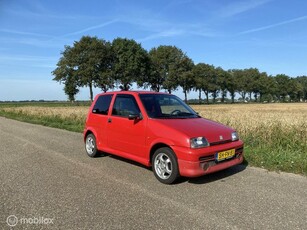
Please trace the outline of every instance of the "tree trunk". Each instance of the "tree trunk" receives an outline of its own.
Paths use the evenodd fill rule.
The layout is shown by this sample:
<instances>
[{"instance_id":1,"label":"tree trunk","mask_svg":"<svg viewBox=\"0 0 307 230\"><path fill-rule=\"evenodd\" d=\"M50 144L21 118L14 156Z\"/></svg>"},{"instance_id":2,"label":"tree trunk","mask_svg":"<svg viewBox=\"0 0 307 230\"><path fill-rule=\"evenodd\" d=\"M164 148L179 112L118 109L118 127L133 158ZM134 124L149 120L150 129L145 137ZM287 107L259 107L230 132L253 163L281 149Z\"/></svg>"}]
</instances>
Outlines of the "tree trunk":
<instances>
[{"instance_id":1,"label":"tree trunk","mask_svg":"<svg viewBox=\"0 0 307 230\"><path fill-rule=\"evenodd\" d=\"M225 90L220 91L222 92L222 96L221 101L223 104L225 101Z\"/></svg>"},{"instance_id":2,"label":"tree trunk","mask_svg":"<svg viewBox=\"0 0 307 230\"><path fill-rule=\"evenodd\" d=\"M254 94L255 102L259 101L258 100L258 94L256 93ZM261 95L261 94L260 93L260 95ZM260 99L260 101L261 101L261 100Z\"/></svg>"},{"instance_id":3,"label":"tree trunk","mask_svg":"<svg viewBox=\"0 0 307 230\"><path fill-rule=\"evenodd\" d=\"M209 92L205 92L207 104L209 104Z\"/></svg>"},{"instance_id":4,"label":"tree trunk","mask_svg":"<svg viewBox=\"0 0 307 230\"><path fill-rule=\"evenodd\" d=\"M201 89L199 89L199 104L201 104Z\"/></svg>"},{"instance_id":5,"label":"tree trunk","mask_svg":"<svg viewBox=\"0 0 307 230\"><path fill-rule=\"evenodd\" d=\"M241 95L243 102L245 101L246 93L247 92L243 91L238 93Z\"/></svg>"},{"instance_id":6,"label":"tree trunk","mask_svg":"<svg viewBox=\"0 0 307 230\"><path fill-rule=\"evenodd\" d=\"M215 104L216 103L216 99L218 94L217 91L215 91L212 93L213 99L213 103Z\"/></svg>"},{"instance_id":7,"label":"tree trunk","mask_svg":"<svg viewBox=\"0 0 307 230\"><path fill-rule=\"evenodd\" d=\"M188 91L184 90L185 99L185 103L187 103L188 102L187 97L187 92Z\"/></svg>"},{"instance_id":8,"label":"tree trunk","mask_svg":"<svg viewBox=\"0 0 307 230\"><path fill-rule=\"evenodd\" d=\"M235 93L233 92L231 92L231 95L232 103L234 103Z\"/></svg>"},{"instance_id":9,"label":"tree trunk","mask_svg":"<svg viewBox=\"0 0 307 230\"><path fill-rule=\"evenodd\" d=\"M93 101L93 95L92 82L89 83L90 95L90 100Z\"/></svg>"},{"instance_id":10,"label":"tree trunk","mask_svg":"<svg viewBox=\"0 0 307 230\"><path fill-rule=\"evenodd\" d=\"M156 91L154 92L159 92L160 91L160 87L157 83L157 85L153 85L151 86L151 90Z\"/></svg>"}]
</instances>

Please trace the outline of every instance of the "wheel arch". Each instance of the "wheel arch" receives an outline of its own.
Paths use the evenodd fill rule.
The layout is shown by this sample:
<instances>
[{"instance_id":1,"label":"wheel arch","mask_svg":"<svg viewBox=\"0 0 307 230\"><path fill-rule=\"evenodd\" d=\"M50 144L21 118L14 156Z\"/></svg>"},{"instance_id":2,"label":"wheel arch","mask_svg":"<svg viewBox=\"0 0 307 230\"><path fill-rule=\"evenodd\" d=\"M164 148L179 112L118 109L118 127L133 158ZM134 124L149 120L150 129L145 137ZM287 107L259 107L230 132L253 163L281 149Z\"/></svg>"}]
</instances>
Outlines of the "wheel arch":
<instances>
[{"instance_id":1,"label":"wheel arch","mask_svg":"<svg viewBox=\"0 0 307 230\"><path fill-rule=\"evenodd\" d=\"M172 145L165 144L167 143L160 142L155 144L151 147L150 151L149 160L150 164L152 164L152 158L156 150L160 148L166 147L172 150L176 159L177 159L176 153L174 151L171 146Z\"/></svg>"},{"instance_id":2,"label":"wheel arch","mask_svg":"<svg viewBox=\"0 0 307 230\"><path fill-rule=\"evenodd\" d=\"M83 138L85 143L86 138L89 134L93 134L95 137L96 139L97 137L97 136L95 132L90 129L87 129L84 133L84 137Z\"/></svg>"}]
</instances>

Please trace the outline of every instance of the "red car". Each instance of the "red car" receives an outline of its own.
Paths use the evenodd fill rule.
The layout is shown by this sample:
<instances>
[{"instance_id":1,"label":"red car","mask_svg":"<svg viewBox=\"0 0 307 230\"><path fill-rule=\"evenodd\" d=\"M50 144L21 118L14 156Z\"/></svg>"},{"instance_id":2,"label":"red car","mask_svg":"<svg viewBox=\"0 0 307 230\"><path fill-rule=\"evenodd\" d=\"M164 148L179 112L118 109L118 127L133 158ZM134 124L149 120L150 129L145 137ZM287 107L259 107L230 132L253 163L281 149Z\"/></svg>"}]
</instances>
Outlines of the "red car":
<instances>
[{"instance_id":1,"label":"red car","mask_svg":"<svg viewBox=\"0 0 307 230\"><path fill-rule=\"evenodd\" d=\"M152 168L154 174L159 181L166 184L172 184L179 176L192 177L196 177L222 170L241 163L243 160L243 143L239 138L237 132L233 129L216 122L202 118L179 98L173 95L162 93L143 91L122 91L118 92L110 92L97 95L90 108L87 118L84 133L85 148L87 153L90 157L94 157L100 152L105 152L135 161Z\"/></svg>"}]
</instances>

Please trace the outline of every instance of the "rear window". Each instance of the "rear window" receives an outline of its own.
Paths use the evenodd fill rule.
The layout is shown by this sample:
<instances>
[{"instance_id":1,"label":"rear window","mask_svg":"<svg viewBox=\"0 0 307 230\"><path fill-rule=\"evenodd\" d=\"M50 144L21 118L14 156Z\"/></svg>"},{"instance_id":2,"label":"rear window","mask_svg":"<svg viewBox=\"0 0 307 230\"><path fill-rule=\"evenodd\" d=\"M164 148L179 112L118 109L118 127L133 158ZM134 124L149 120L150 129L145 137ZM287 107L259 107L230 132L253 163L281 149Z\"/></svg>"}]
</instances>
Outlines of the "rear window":
<instances>
[{"instance_id":1,"label":"rear window","mask_svg":"<svg viewBox=\"0 0 307 230\"><path fill-rule=\"evenodd\" d=\"M113 95L109 94L111 95L103 95L99 96L99 97L96 102L93 108L92 112L98 114L107 115L109 110L110 105L112 98Z\"/></svg>"}]
</instances>

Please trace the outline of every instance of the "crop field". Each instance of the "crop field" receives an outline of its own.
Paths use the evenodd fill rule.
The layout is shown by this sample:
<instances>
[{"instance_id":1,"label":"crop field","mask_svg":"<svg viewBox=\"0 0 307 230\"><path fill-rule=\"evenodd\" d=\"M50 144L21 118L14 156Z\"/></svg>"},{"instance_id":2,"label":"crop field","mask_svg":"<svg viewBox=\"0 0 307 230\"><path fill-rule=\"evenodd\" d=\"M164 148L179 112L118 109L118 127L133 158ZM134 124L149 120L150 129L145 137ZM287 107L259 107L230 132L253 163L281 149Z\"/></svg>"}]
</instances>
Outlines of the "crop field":
<instances>
[{"instance_id":1,"label":"crop field","mask_svg":"<svg viewBox=\"0 0 307 230\"><path fill-rule=\"evenodd\" d=\"M307 175L307 103L288 104L243 104L221 105L192 105L192 108L203 117L228 125L236 129L245 143L245 163L251 165L265 168L271 170L291 172ZM31 104L27 105L8 105L2 104L0 107L0 116L2 116L28 122L65 129L77 132L82 132L87 113L89 107L84 105L74 106L67 104L65 106L48 104L40 105Z\"/></svg>"}]
</instances>

